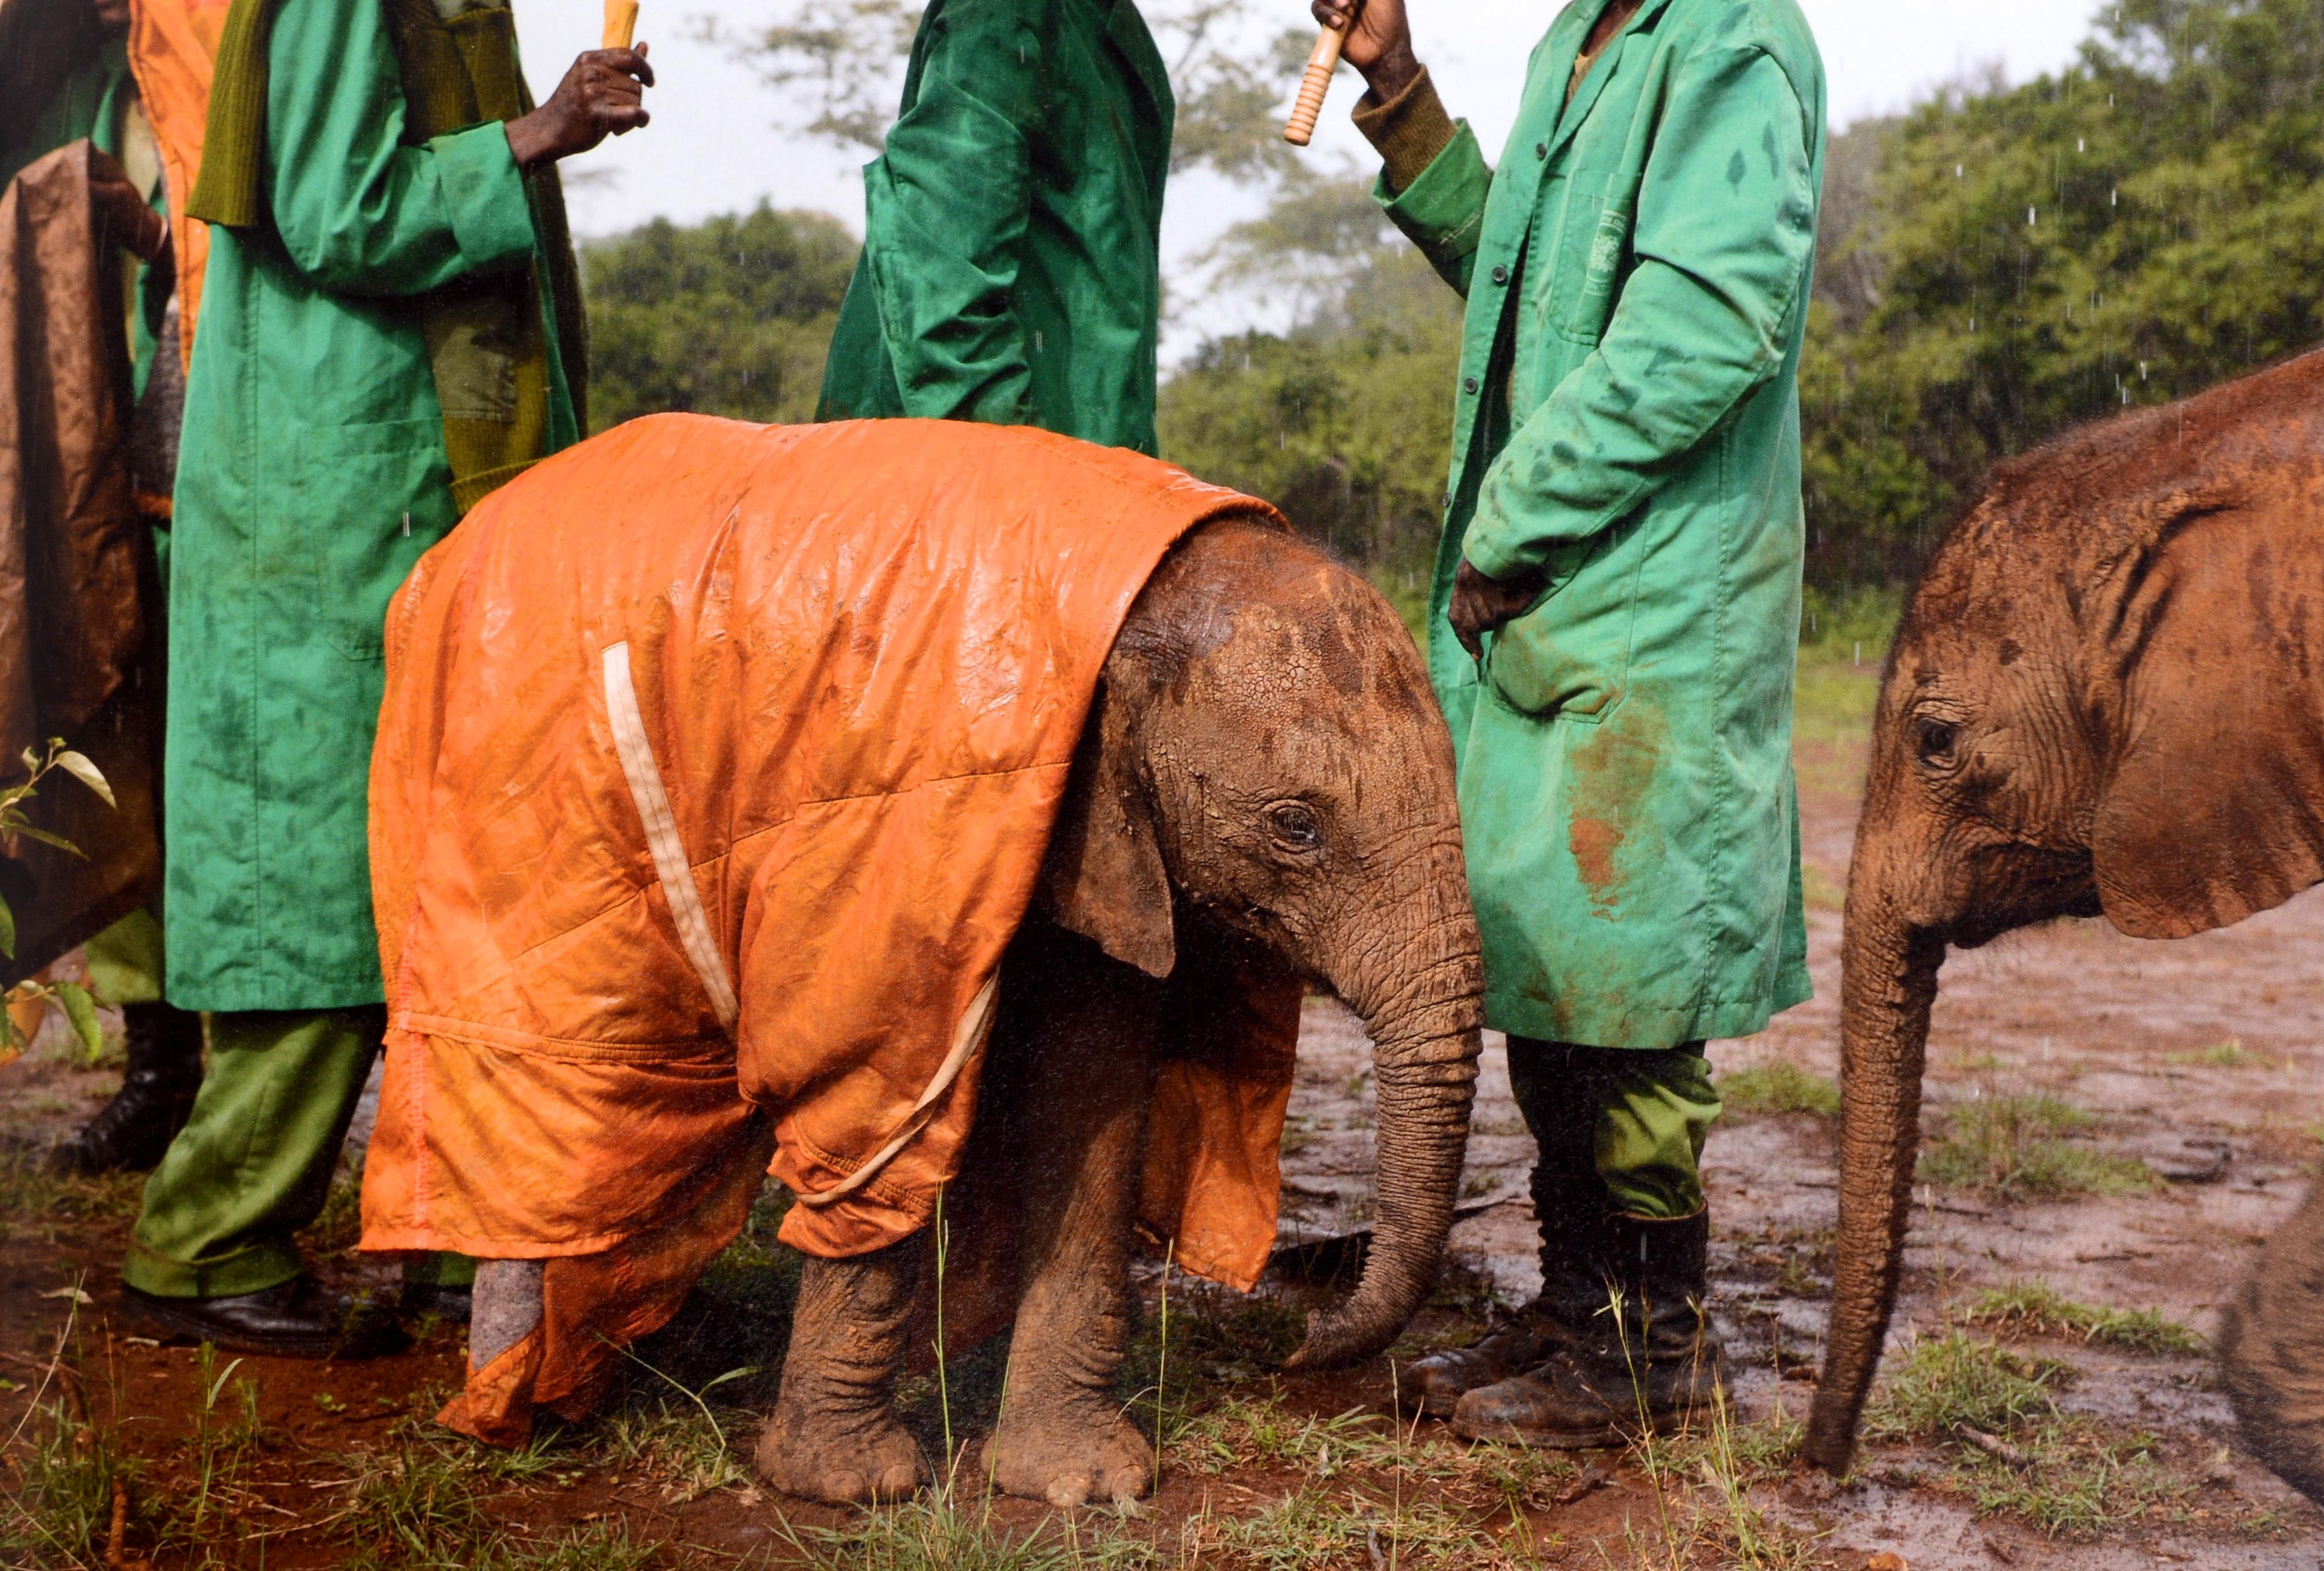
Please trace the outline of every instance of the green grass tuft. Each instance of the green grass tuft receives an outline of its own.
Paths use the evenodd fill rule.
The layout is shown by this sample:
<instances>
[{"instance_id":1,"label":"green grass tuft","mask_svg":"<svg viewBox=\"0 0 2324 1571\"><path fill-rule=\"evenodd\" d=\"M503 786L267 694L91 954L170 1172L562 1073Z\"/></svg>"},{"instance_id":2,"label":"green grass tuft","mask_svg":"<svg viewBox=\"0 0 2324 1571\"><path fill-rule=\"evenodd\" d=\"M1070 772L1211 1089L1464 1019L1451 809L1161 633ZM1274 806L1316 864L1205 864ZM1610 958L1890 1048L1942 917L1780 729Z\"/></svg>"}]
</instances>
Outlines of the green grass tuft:
<instances>
[{"instance_id":1,"label":"green grass tuft","mask_svg":"<svg viewBox=\"0 0 2324 1571\"><path fill-rule=\"evenodd\" d=\"M1716 1085L1725 1107L1733 1112L1764 1114L1807 1113L1823 1118L1838 1115L1840 1097L1836 1082L1786 1061L1738 1070L1720 1077Z\"/></svg>"},{"instance_id":2,"label":"green grass tuft","mask_svg":"<svg viewBox=\"0 0 2324 1571\"><path fill-rule=\"evenodd\" d=\"M2194 1331L2151 1309L2134 1310L2087 1304L2068 1299L2043 1282L2015 1283L1981 1293L1960 1318L2007 1334L2062 1337L2157 1355L2200 1354L2203 1342Z\"/></svg>"},{"instance_id":3,"label":"green grass tuft","mask_svg":"<svg viewBox=\"0 0 2324 1571\"><path fill-rule=\"evenodd\" d=\"M1941 1337L1923 1337L1912 1346L1880 1388L1867 1415L1867 1432L1878 1438L1904 1438L1948 1435L1963 1425L2001 1435L2029 1420L2054 1414L2053 1391L2070 1378L2070 1367L2057 1361L2023 1355L1955 1330Z\"/></svg>"},{"instance_id":4,"label":"green grass tuft","mask_svg":"<svg viewBox=\"0 0 2324 1571\"><path fill-rule=\"evenodd\" d=\"M2092 1116L2047 1095L2017 1093L1978 1098L1947 1108L1941 1116L1941 1138L1919 1157L1918 1177L1941 1187L1980 1190L2003 1199L2085 1194L2111 1195L2142 1192L2159 1187L2161 1181L2143 1161L2109 1154L2065 1138L2091 1127Z\"/></svg>"}]
</instances>

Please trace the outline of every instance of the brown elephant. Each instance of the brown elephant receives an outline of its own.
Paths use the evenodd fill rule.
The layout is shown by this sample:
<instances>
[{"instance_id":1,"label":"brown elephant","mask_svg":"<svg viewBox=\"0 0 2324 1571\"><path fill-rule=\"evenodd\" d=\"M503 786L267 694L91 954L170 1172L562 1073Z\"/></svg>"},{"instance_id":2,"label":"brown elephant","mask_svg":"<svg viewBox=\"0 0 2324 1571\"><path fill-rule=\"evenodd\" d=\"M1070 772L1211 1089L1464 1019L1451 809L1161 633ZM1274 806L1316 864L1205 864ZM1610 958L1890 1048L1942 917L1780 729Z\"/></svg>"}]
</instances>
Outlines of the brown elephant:
<instances>
[{"instance_id":1,"label":"brown elephant","mask_svg":"<svg viewBox=\"0 0 2324 1571\"><path fill-rule=\"evenodd\" d=\"M1379 1148L1376 1242L1353 1297L1312 1321L1298 1363L1343 1364L1384 1349L1432 1288L1462 1167L1481 1020L1481 967L1461 851L1450 744L1416 649L1383 599L1355 574L1274 528L1233 523L1210 526L1176 548L1136 602L1107 663L1036 908L1003 969L991 1086L964 1170L971 1182L1002 1162L1019 1200L1022 1258L1007 1390L984 1465L1001 1490L1066 1504L1141 1496L1151 1487L1152 1445L1123 1419L1111 1385L1131 1329L1126 1260L1152 1078L1183 988L1203 990L1222 964L1281 965L1325 984L1361 1016L1375 1044ZM890 1406L921 1277L925 1235L866 1257L807 1261L779 1394L756 1453L760 1472L786 1493L835 1500L894 1495L925 1480L924 1462Z\"/></svg>"},{"instance_id":2,"label":"brown elephant","mask_svg":"<svg viewBox=\"0 0 2324 1571\"><path fill-rule=\"evenodd\" d=\"M1806 1453L1821 1468L1845 1471L1895 1302L1918 1152L1921 1081L1931 1010L1944 955L2050 918L2103 914L2131 937L2171 939L2219 927L2275 905L2324 877L2324 354L2311 354L2185 400L2092 425L1996 468L1969 512L1936 551L1906 610L1882 680L1845 910L1840 1195L1833 1304Z\"/></svg>"},{"instance_id":3,"label":"brown elephant","mask_svg":"<svg viewBox=\"0 0 2324 1571\"><path fill-rule=\"evenodd\" d=\"M1379 1160L1374 1243L1352 1296L1311 1319L1300 1363L1342 1364L1384 1349L1431 1290L1458 1190L1479 1048L1483 979L1458 824L1452 746L1417 648L1384 598L1257 504L1133 455L963 422L873 421L780 429L671 415L605 433L498 492L414 574L395 611L373 795L384 964L398 1000L364 1198L366 1248L459 1247L478 1257L467 1384L444 1421L485 1439L521 1441L536 1406L586 1413L614 1346L653 1330L736 1228L768 1163L798 1198L782 1226L806 1258L779 1391L756 1457L784 1492L839 1502L897 1497L930 1475L892 1407L894 1380L927 1339L938 1291L946 1344L1014 1323L1005 1395L979 1469L1008 1492L1067 1503L1145 1493L1153 1458L1112 1389L1132 1322L1128 1261L1134 1220L1169 1227L1179 1266L1247 1286L1273 1245L1276 1154L1304 981L1330 988L1361 1018L1375 1045ZM822 1052L816 1033L877 1055L935 1012L954 1043L945 1066Z\"/></svg>"}]
</instances>

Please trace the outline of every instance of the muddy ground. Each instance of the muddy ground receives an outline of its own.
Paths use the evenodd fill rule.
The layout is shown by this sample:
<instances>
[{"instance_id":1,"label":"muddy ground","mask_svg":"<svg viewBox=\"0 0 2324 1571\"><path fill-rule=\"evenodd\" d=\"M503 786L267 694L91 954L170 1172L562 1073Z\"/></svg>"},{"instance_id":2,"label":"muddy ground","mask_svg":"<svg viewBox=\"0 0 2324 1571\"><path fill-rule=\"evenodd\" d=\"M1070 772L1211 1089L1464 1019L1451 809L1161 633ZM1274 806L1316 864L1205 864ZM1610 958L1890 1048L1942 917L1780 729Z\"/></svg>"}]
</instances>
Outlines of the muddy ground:
<instances>
[{"instance_id":1,"label":"muddy ground","mask_svg":"<svg viewBox=\"0 0 2324 1571\"><path fill-rule=\"evenodd\" d=\"M2168 944L2134 942L2097 923L2061 923L1949 961L1931 1043L1932 1142L1906 1284L1873 1438L1852 1481L1835 1487L1789 1459L1820 1351L1833 1214L1838 905L1852 829L1871 672L1840 663L1807 674L1800 744L1816 997L1756 1038L1712 1048L1732 1103L1706 1154L1716 1222L1714 1290L1736 1401L1724 1422L1622 1452L1550 1456L1462 1446L1439 1425L1392 1426L1388 1368L1286 1378L1272 1369L1322 1286L1285 1277L1248 1302L1172 1281L1165 1363L1160 1272L1146 1272L1147 1325L1124 1391L1140 1424L1159 1427L1166 1482L1150 1511L1131 1519L985 1501L969 1474L932 1502L873 1516L812 1509L752 1489L744 1466L753 1405L767 1400L792 1272L761 1218L674 1330L649 1347L610 1415L511 1458L450 1440L426 1421L460 1371L457 1330L422 1325L410 1351L372 1362L306 1365L155 1344L121 1313L115 1275L137 1186L56 1181L21 1155L0 1166L0 1422L13 1432L0 1465L0 1565L604 1566L820 1563L863 1566L1303 1566L2312 1567L2324 1560L2324 1519L2240 1453L2201 1345L2255 1245L2294 1207L2324 1139L2324 891L2226 932ZM1311 1005L1285 1159L1286 1247L1332 1239L1365 1220L1370 1162L1365 1044L1344 1013ZM1535 1282L1523 1179L1531 1153L1491 1044L1447 1287L1406 1337L1411 1346L1467 1338ZM56 1034L0 1075L0 1128L19 1153L35 1148L108 1090L113 1072L71 1066ZM906 1408L935 1454L990 1419L1000 1371L986 1355L907 1385ZM310 1240L335 1282L384 1291L392 1274L352 1254L347 1189ZM1999 1129L2002 1138L1940 1147L1946 1130ZM1329 1246L1285 1258L1328 1271Z\"/></svg>"}]
</instances>

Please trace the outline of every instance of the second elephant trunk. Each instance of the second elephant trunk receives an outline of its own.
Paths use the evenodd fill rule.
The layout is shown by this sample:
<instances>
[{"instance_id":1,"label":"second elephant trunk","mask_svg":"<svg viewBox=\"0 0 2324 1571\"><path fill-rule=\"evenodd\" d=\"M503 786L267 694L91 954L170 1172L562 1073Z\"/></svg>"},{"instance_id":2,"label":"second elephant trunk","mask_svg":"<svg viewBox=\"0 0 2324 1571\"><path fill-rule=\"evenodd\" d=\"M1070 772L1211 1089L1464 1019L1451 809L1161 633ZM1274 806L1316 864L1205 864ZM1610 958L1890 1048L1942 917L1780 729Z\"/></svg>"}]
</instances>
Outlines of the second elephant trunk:
<instances>
[{"instance_id":1,"label":"second elephant trunk","mask_svg":"<svg viewBox=\"0 0 2324 1571\"><path fill-rule=\"evenodd\" d=\"M1842 993L1842 1100L1836 1260L1823 1367L1811 1411L1805 1453L1811 1463L1833 1474L1844 1473L1852 1458L1858 1421L1878 1366L1901 1273L1919 1145L1922 1079L1930 1014L1945 946L1938 935L1906 923L1879 877L1859 875L1851 881L1845 922Z\"/></svg>"}]
</instances>

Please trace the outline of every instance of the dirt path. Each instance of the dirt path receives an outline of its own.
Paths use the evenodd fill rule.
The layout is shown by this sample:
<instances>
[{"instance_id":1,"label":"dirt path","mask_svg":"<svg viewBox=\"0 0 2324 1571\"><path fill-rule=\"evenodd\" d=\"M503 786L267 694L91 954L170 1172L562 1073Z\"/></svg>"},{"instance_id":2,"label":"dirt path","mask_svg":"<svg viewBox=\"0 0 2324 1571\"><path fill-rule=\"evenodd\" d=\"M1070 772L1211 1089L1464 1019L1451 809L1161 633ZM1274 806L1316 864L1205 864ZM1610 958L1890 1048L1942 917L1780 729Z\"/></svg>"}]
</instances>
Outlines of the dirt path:
<instances>
[{"instance_id":1,"label":"dirt path","mask_svg":"<svg viewBox=\"0 0 2324 1571\"><path fill-rule=\"evenodd\" d=\"M1947 964L1930 1048L1932 1135L1960 1106L2046 1109L2052 1144L2119 1193L2009 1196L1972 1186L1923 1190L1888 1374L1896 1435L1871 1442L1855 1482L1835 1489L1784 1457L1820 1354L1835 1192L1832 1121L1818 1113L1752 1111L1743 1091L1710 1141L1716 1309L1728 1339L1738 1412L1725 1435L1603 1456L1527 1456L1459 1446L1436 1424L1392 1432L1386 1369L1284 1379L1270 1363L1296 1338L1298 1286L1244 1304L1176 1286L1165 1402L1134 1409L1164 1428L1166 1484L1152 1515L1128 1523L959 1499L877 1520L806 1509L753 1492L730 1445L771 1377L733 1382L701 1412L642 1373L613 1416L513 1461L446 1445L425 1420L459 1367L457 1333L432 1328L410 1354L363 1365L241 1364L138 1340L112 1285L136 1184L57 1184L14 1162L0 1212L0 1422L14 1429L35 1395L69 1405L58 1443L37 1456L38 1419L7 1449L0 1563L98 1565L115 1463L126 1481L127 1552L162 1565L963 1565L972 1539L992 1566L1444 1566L2309 1568L2324 1560L2324 1518L2240 1455L2206 1359L2169 1321L2205 1337L2255 1243L2295 1206L2324 1130L2324 890L2229 931L2171 944L2136 943L2091 922L2024 933ZM1730 1089L1778 1064L1828 1079L1836 1073L1838 902L1851 834L1864 673L1837 675L1856 717L1802 726L1814 1000L1751 1041L1713 1044L1713 1060ZM1285 1243L1313 1244L1366 1221L1371 1162L1366 1043L1343 1011L1311 1006L1286 1152ZM1452 1254L1461 1273L1414 1329L1412 1344L1473 1336L1490 1290L1520 1300L1536 1280L1523 1180L1531 1154L1496 1043L1489 1048ZM695 1320L655 1356L693 1385L779 1355L788 1266L753 1237L706 1287ZM111 1079L35 1056L0 1070L0 1134L42 1143L106 1091ZM1897 1377L1944 1392L1947 1369L2026 1400L1981 1430L1995 1450L1911 1422ZM1976 1315L1984 1294L2037 1282L2081 1306L2160 1312L2098 1339ZM930 1445L989 1416L998 1374L970 1360L944 1390L916 1381L906 1403ZM55 1511L68 1483L97 1537L69 1554L31 1542L21 1512ZM388 1273L349 1256L345 1199L316 1241L336 1281L383 1286ZM1151 1392L1159 1280L1148 1274L1148 1324L1132 1380Z\"/></svg>"}]
</instances>

